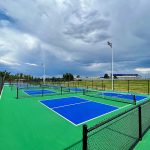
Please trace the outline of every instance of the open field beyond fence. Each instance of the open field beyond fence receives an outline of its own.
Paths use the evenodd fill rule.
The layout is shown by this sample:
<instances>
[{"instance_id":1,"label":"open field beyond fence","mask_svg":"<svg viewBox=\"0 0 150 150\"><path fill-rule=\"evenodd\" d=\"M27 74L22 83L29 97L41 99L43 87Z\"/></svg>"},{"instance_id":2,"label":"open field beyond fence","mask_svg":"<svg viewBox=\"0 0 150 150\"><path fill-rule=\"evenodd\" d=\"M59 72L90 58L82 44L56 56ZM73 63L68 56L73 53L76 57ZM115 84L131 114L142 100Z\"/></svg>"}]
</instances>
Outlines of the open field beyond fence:
<instances>
[{"instance_id":1,"label":"open field beyond fence","mask_svg":"<svg viewBox=\"0 0 150 150\"><path fill-rule=\"evenodd\" d=\"M114 80L114 84L113 85L114 91L128 92L135 93L149 94L150 92L150 80ZM86 80L82 81L78 81L62 82L50 82L50 84L59 85L67 86L72 87L76 86L77 87L81 87L97 89L102 90L112 90L112 84L111 80Z\"/></svg>"}]
</instances>

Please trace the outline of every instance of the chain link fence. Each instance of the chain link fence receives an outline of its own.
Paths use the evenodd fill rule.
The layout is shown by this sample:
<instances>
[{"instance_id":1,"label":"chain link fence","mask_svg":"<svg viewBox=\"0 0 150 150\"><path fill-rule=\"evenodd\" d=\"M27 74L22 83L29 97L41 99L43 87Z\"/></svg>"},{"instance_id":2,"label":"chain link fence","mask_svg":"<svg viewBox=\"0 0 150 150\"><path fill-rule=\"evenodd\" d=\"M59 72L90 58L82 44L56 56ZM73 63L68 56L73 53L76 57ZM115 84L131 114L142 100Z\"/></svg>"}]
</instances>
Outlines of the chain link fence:
<instances>
[{"instance_id":1,"label":"chain link fence","mask_svg":"<svg viewBox=\"0 0 150 150\"><path fill-rule=\"evenodd\" d=\"M86 150L105 150L109 149L114 150L126 150L133 149L137 143L138 141L142 140L142 138L145 132L149 129L150 125L150 116L148 115L150 110L150 101L148 100L141 104L133 107L128 110L117 115L94 126L87 129L87 125L83 125L83 142L82 140L83 146L81 149Z\"/></svg>"},{"instance_id":2,"label":"chain link fence","mask_svg":"<svg viewBox=\"0 0 150 150\"><path fill-rule=\"evenodd\" d=\"M3 88L4 82L3 83L3 79L0 75L0 96Z\"/></svg>"},{"instance_id":3,"label":"chain link fence","mask_svg":"<svg viewBox=\"0 0 150 150\"><path fill-rule=\"evenodd\" d=\"M113 87L114 91L125 92L135 93L146 94L150 94L150 80L121 80L115 79L113 83ZM111 80L84 80L82 81L78 81L62 82L52 82L52 84L56 85L60 85L60 84L65 86L72 87L77 86L75 87L90 88L100 90L112 90L112 84Z\"/></svg>"}]
</instances>

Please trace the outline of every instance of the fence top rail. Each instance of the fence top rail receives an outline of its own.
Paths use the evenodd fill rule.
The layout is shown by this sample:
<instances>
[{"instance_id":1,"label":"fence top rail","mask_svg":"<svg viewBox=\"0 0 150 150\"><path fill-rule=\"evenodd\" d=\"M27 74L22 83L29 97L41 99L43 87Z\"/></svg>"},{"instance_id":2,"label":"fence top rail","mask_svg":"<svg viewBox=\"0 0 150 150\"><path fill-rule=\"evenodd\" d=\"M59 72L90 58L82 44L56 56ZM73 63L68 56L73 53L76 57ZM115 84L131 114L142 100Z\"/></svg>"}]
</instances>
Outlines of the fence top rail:
<instances>
[{"instance_id":1,"label":"fence top rail","mask_svg":"<svg viewBox=\"0 0 150 150\"><path fill-rule=\"evenodd\" d=\"M150 100L145 101L143 103L139 104L138 104L135 106L134 106L131 108L127 110L123 111L123 112L116 115L115 116L103 121L99 123L98 123L92 127L88 128L87 131L90 132L99 127L117 118L132 111L133 110L149 102L150 102Z\"/></svg>"}]
</instances>

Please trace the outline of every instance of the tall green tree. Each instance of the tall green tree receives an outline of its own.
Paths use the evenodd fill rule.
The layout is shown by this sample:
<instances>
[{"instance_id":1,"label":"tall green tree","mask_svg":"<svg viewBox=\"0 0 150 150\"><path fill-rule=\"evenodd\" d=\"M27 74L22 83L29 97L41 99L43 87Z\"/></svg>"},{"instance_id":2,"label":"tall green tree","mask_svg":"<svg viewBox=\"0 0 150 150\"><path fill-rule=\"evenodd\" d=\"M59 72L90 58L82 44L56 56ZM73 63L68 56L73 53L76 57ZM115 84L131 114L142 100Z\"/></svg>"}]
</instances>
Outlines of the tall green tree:
<instances>
[{"instance_id":1,"label":"tall green tree","mask_svg":"<svg viewBox=\"0 0 150 150\"><path fill-rule=\"evenodd\" d=\"M74 76L70 73L67 73L63 74L63 77L64 81L73 81L74 80Z\"/></svg>"},{"instance_id":2,"label":"tall green tree","mask_svg":"<svg viewBox=\"0 0 150 150\"><path fill-rule=\"evenodd\" d=\"M106 74L104 74L104 78L107 79L109 78L109 76L106 72Z\"/></svg>"}]
</instances>

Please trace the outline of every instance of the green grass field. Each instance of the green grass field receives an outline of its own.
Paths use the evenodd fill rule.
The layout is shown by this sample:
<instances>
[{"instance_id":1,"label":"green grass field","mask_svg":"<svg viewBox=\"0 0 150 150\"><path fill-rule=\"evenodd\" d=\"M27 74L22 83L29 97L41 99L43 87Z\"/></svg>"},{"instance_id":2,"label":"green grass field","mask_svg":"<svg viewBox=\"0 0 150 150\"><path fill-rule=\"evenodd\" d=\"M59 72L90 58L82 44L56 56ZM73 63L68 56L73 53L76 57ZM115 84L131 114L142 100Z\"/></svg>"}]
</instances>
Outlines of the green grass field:
<instances>
[{"instance_id":1,"label":"green grass field","mask_svg":"<svg viewBox=\"0 0 150 150\"><path fill-rule=\"evenodd\" d=\"M44 106L39 102L40 100L58 98L63 97L76 96L90 100L107 104L115 106L120 107L120 109L114 112L95 119L87 122L88 127L95 125L95 124L113 116L133 106L124 103L109 101L103 99L97 98L93 98L86 96L82 94L67 94L50 96L36 97L31 97L16 99L16 90L11 90L10 86L5 86L3 90L2 95L0 102L0 150L8 150L12 149L19 150L46 150L48 149L53 150L57 150L70 149L77 146L81 149L82 131L82 125L75 126L61 117ZM74 82L70 84L75 84Z\"/></svg>"},{"instance_id":2,"label":"green grass field","mask_svg":"<svg viewBox=\"0 0 150 150\"><path fill-rule=\"evenodd\" d=\"M114 89L115 91L130 92L144 94L149 94L150 92L150 80L114 80ZM79 81L63 82L51 82L51 84L57 85L72 86L83 87L87 87L91 88L100 89L101 91L102 87L105 87L105 90L110 90L112 89L112 85L111 80L87 80L83 81Z\"/></svg>"}]
</instances>

